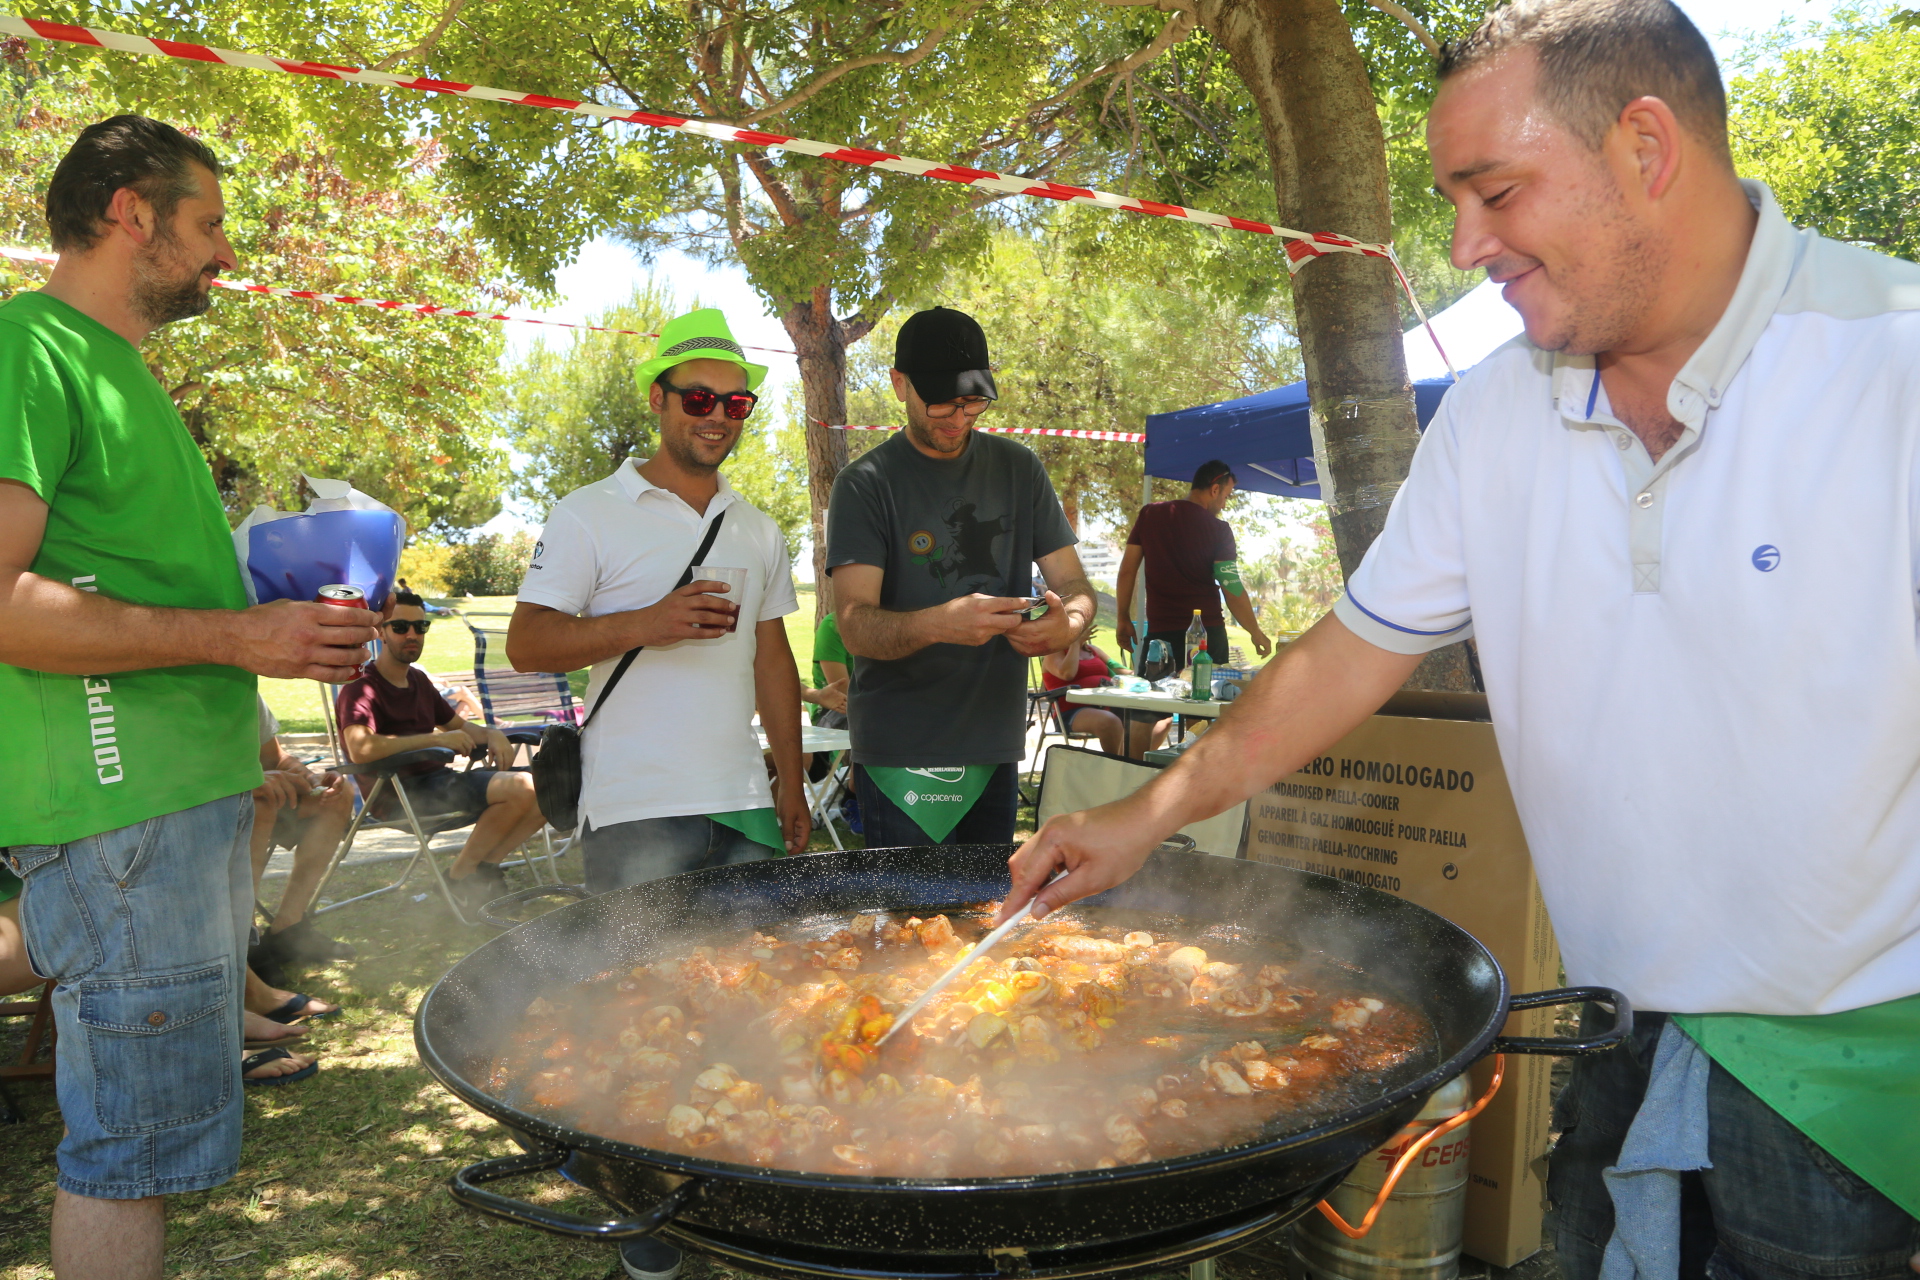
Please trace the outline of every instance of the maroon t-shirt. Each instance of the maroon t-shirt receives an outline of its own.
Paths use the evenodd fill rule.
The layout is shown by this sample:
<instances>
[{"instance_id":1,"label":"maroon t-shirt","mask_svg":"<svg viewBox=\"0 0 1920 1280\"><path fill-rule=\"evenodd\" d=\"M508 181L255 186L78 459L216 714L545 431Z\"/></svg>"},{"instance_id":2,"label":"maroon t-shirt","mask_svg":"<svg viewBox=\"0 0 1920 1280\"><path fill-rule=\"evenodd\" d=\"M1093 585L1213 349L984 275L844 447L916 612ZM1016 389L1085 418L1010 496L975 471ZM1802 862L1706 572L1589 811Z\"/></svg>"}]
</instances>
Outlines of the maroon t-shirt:
<instances>
[{"instance_id":1,"label":"maroon t-shirt","mask_svg":"<svg viewBox=\"0 0 1920 1280\"><path fill-rule=\"evenodd\" d=\"M1196 608L1208 626L1223 626L1225 619L1213 571L1214 563L1238 559L1231 526L1193 502L1185 499L1150 504L1142 508L1127 539L1129 545L1140 545L1143 550L1148 631L1158 632L1186 629Z\"/></svg>"},{"instance_id":2,"label":"maroon t-shirt","mask_svg":"<svg viewBox=\"0 0 1920 1280\"><path fill-rule=\"evenodd\" d=\"M363 725L378 735L403 736L430 733L451 721L457 714L421 668L409 667L407 687L394 686L369 663L360 677L341 687L336 697L336 715L342 728L350 724ZM356 779L364 795L372 789L375 779L362 775ZM407 768L405 775L425 773L444 766L424 765Z\"/></svg>"}]
</instances>

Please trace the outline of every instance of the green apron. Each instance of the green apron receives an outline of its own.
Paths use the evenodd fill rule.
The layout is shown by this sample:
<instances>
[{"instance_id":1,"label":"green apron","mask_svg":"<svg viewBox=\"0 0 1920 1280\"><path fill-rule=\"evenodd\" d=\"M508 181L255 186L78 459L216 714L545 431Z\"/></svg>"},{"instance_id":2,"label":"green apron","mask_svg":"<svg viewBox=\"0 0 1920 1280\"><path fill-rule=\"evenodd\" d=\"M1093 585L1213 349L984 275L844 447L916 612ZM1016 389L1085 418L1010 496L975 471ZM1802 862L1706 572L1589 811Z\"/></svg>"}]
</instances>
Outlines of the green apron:
<instances>
[{"instance_id":1,"label":"green apron","mask_svg":"<svg viewBox=\"0 0 1920 1280\"><path fill-rule=\"evenodd\" d=\"M785 853L785 843L776 812L772 807L764 807L708 815L710 820L735 830L756 842L769 847L777 853Z\"/></svg>"},{"instance_id":2,"label":"green apron","mask_svg":"<svg viewBox=\"0 0 1920 1280\"><path fill-rule=\"evenodd\" d=\"M893 803L907 813L934 843L941 843L977 801L999 766L990 764L944 767L889 767L861 766L864 773Z\"/></svg>"},{"instance_id":3,"label":"green apron","mask_svg":"<svg viewBox=\"0 0 1920 1280\"><path fill-rule=\"evenodd\" d=\"M1823 1149L1910 1214L1920 1218L1920 1064L1920 995L1841 1013L1817 1016L1769 1016L1734 1014L1676 1015L1675 1020L1704 1052Z\"/></svg>"}]
</instances>

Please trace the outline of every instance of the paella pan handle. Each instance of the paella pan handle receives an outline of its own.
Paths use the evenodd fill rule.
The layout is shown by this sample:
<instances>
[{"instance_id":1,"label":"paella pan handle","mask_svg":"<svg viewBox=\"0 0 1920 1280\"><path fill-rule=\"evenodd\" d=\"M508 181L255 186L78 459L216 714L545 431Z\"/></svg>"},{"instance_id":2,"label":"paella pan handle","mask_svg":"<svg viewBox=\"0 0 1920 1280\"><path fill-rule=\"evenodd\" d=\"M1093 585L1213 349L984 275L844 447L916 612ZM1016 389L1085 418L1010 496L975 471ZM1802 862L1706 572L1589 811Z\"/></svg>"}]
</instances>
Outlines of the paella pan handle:
<instances>
[{"instance_id":1,"label":"paella pan handle","mask_svg":"<svg viewBox=\"0 0 1920 1280\"><path fill-rule=\"evenodd\" d=\"M582 900L591 896L584 886L571 884L539 885L514 892L487 902L479 910L480 920L493 927L509 931L525 921L494 913L496 908L504 910L545 897L565 897Z\"/></svg>"},{"instance_id":2,"label":"paella pan handle","mask_svg":"<svg viewBox=\"0 0 1920 1280\"><path fill-rule=\"evenodd\" d=\"M504 1220L570 1238L619 1242L648 1236L670 1221L705 1184L699 1179L688 1179L652 1208L632 1218L592 1220L484 1190L482 1184L511 1177L557 1169L573 1154L567 1149L549 1149L530 1153L484 1160L461 1169L450 1178L449 1189L455 1200L467 1208Z\"/></svg>"},{"instance_id":3,"label":"paella pan handle","mask_svg":"<svg viewBox=\"0 0 1920 1280\"><path fill-rule=\"evenodd\" d=\"M1512 996L1508 1011L1514 1011L1584 1002L1591 1002L1611 1005L1614 1011L1614 1023L1608 1030L1588 1038L1528 1037L1498 1037L1490 1047L1490 1051L1496 1053L1535 1054L1562 1056L1582 1055L1606 1051L1625 1040L1633 1028L1633 1012L1629 999L1620 992L1607 987L1590 986L1556 989Z\"/></svg>"}]
</instances>

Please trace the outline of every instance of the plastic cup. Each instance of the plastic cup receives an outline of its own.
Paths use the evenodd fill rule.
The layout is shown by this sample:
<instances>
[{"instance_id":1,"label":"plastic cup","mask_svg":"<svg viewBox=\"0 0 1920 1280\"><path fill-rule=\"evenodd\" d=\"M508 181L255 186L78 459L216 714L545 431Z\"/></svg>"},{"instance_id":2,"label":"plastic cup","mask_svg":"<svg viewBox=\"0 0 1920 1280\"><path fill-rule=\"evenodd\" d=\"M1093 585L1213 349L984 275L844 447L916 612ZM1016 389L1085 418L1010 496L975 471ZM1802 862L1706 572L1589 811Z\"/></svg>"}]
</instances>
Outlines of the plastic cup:
<instances>
[{"instance_id":1,"label":"plastic cup","mask_svg":"<svg viewBox=\"0 0 1920 1280\"><path fill-rule=\"evenodd\" d=\"M692 569L692 581L710 580L727 583L729 590L724 597L710 592L733 608L733 618L725 630L730 634L737 631L740 607L744 598L749 572L744 568L737 568L714 566L697 566Z\"/></svg>"}]
</instances>

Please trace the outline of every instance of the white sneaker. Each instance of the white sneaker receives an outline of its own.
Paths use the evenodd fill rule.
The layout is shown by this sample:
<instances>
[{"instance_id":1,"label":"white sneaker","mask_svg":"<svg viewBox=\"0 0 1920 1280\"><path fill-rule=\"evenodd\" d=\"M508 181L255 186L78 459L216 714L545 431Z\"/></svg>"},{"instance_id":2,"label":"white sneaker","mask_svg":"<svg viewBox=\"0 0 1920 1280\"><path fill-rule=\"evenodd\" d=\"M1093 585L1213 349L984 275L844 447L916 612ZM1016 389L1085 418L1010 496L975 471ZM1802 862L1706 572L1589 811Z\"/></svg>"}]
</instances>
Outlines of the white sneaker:
<instances>
[{"instance_id":1,"label":"white sneaker","mask_svg":"<svg viewBox=\"0 0 1920 1280\"><path fill-rule=\"evenodd\" d=\"M681 1251L653 1237L644 1237L622 1243L618 1250L622 1267L626 1275L636 1280L672 1280L680 1273L683 1256Z\"/></svg>"}]
</instances>

